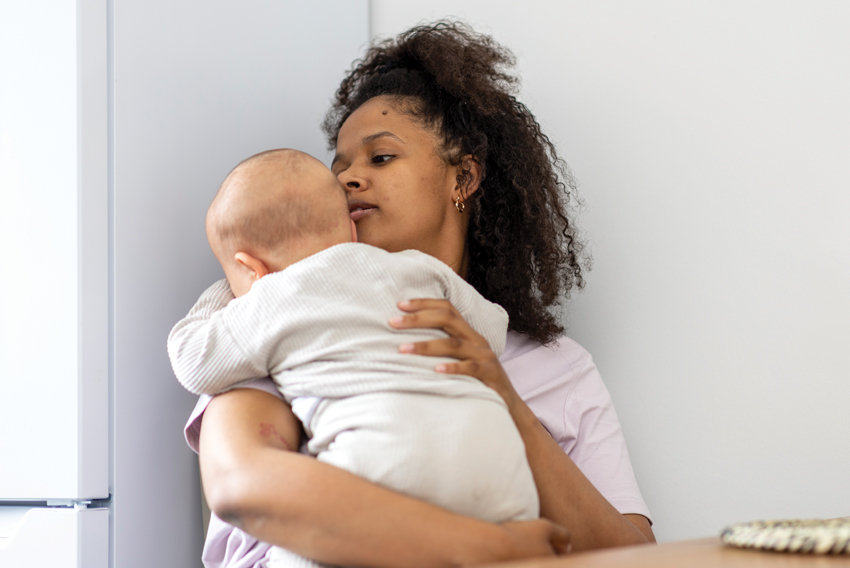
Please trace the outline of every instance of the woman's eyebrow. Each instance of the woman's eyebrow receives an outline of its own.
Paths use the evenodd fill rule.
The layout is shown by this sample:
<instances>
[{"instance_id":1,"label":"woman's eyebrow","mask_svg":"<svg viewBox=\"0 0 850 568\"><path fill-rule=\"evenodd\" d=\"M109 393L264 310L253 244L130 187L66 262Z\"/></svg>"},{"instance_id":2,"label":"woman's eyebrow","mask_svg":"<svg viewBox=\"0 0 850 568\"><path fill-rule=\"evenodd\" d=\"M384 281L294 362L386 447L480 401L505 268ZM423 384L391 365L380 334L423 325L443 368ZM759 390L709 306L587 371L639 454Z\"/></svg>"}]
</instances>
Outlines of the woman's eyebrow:
<instances>
[{"instance_id":1,"label":"woman's eyebrow","mask_svg":"<svg viewBox=\"0 0 850 568\"><path fill-rule=\"evenodd\" d=\"M361 143L366 144L374 141L381 138L385 137L389 137L403 143L403 140L396 135L391 132L387 131L384 131L366 136L362 138Z\"/></svg>"}]
</instances>

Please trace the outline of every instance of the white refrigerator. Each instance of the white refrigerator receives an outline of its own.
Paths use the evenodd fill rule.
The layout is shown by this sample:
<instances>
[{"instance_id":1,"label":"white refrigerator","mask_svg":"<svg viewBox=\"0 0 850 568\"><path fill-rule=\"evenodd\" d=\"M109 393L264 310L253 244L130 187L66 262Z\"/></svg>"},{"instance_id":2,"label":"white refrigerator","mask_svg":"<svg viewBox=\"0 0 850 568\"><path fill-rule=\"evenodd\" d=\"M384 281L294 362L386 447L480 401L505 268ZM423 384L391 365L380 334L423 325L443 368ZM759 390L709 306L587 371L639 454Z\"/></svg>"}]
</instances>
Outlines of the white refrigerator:
<instances>
[{"instance_id":1,"label":"white refrigerator","mask_svg":"<svg viewBox=\"0 0 850 568\"><path fill-rule=\"evenodd\" d=\"M250 154L274 147L296 147L328 160L319 124L340 79L368 42L369 8L367 0L245 2L172 0L56 0L0 3L0 275L0 567L107 568L199 566L203 534L197 461L184 442L181 431L195 400L173 378L165 351L166 334L208 284L223 276L206 244L203 228L205 209L228 169Z\"/></svg>"}]
</instances>

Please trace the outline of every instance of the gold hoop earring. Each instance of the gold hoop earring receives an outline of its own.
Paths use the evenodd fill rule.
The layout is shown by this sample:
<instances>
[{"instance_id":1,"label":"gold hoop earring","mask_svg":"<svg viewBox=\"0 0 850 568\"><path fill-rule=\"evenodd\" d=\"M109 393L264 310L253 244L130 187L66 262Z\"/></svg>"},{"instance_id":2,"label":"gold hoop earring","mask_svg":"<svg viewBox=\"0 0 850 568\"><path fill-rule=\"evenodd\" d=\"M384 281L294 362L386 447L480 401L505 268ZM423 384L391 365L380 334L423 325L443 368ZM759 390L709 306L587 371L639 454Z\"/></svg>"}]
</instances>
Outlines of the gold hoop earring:
<instances>
[{"instance_id":1,"label":"gold hoop earring","mask_svg":"<svg viewBox=\"0 0 850 568\"><path fill-rule=\"evenodd\" d=\"M455 199L455 205L459 213L463 213L465 209L465 205L464 203L460 201L460 197L458 195Z\"/></svg>"}]
</instances>

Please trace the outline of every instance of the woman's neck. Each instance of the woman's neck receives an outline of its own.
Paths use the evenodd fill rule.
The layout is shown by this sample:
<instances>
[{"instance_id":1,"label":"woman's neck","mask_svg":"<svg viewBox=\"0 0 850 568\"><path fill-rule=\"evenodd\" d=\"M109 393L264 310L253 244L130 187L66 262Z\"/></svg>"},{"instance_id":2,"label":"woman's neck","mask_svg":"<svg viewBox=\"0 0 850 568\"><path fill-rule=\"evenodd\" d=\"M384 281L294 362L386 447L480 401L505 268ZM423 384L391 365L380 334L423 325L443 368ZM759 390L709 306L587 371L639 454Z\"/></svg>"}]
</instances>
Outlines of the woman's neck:
<instances>
[{"instance_id":1,"label":"woman's neck","mask_svg":"<svg viewBox=\"0 0 850 568\"><path fill-rule=\"evenodd\" d=\"M458 252L453 251L451 255L442 255L437 257L445 263L462 278L466 281L469 268L469 254L468 247L464 244L463 248Z\"/></svg>"}]
</instances>

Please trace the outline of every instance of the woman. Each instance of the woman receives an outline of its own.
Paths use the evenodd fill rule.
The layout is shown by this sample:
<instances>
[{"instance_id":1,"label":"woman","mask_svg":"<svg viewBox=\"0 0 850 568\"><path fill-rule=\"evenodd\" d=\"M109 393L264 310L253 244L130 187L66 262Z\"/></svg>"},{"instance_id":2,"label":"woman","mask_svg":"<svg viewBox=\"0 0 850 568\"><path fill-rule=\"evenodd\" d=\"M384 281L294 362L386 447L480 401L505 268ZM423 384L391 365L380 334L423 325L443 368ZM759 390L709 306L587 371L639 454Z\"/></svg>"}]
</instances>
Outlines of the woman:
<instances>
[{"instance_id":1,"label":"woman","mask_svg":"<svg viewBox=\"0 0 850 568\"><path fill-rule=\"evenodd\" d=\"M238 528L214 522L204 551L207 565L251 566L263 559L269 542L325 563L368 566L436 566L479 563L552 554L565 548L570 530L573 550L654 541L645 505L640 497L611 401L588 354L563 333L549 309L575 285L582 285L581 251L565 209L567 170L529 111L509 94L515 79L501 70L513 57L489 39L457 24L440 23L410 30L396 40L373 47L343 82L324 128L336 153L332 168L349 195L349 203L360 241L392 251L414 248L439 258L510 314L510 330L502 361L445 300L414 299L401 307L409 315L390 324L398 328L427 327L442 328L450 338L401 348L423 356L448 356L459 360L438 370L474 376L503 396L523 439L539 493L543 520L495 525L457 515L385 489L290 450L299 444L300 425L269 382L258 382L200 402L186 429L191 444L200 438L200 463L207 498L213 511Z\"/></svg>"}]
</instances>

